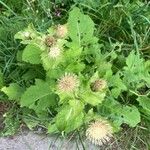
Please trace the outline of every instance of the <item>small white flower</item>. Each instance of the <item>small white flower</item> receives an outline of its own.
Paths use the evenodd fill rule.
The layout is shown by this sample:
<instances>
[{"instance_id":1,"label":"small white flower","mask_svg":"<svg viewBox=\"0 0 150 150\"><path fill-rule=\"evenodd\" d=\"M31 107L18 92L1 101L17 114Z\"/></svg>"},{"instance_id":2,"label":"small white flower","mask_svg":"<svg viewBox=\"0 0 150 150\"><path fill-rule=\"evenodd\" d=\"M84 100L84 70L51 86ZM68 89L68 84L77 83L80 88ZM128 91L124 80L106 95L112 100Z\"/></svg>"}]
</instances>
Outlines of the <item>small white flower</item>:
<instances>
[{"instance_id":1,"label":"small white flower","mask_svg":"<svg viewBox=\"0 0 150 150\"><path fill-rule=\"evenodd\" d=\"M49 57L54 59L59 57L61 53L61 49L58 47L51 47L49 52L48 55Z\"/></svg>"}]
</instances>

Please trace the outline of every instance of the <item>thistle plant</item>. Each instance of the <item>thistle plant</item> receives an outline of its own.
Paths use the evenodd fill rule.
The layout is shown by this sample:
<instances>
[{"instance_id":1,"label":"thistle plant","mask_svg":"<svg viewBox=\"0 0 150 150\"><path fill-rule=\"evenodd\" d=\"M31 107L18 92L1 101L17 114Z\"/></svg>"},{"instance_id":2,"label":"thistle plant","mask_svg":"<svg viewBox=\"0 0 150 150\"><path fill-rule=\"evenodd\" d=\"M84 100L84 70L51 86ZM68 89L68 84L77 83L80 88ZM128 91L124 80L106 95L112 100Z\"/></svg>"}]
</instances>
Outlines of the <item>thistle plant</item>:
<instances>
[{"instance_id":1,"label":"thistle plant","mask_svg":"<svg viewBox=\"0 0 150 150\"><path fill-rule=\"evenodd\" d=\"M52 26L44 33L36 31L33 25L30 25L25 29L19 32L15 35L15 39L19 39L25 48L17 55L22 57L19 60L19 66L21 63L27 67L22 78L23 84L12 83L7 87L2 87L1 91L3 91L11 100L15 100L18 105L24 108L25 112L22 112L26 115L30 113L42 121L32 124L32 128L41 123L47 128L48 133L62 133L67 134L82 127L86 127L86 137L93 143L99 145L106 144L111 138L114 132L116 132L120 130L122 124L127 124L132 127L135 127L140 121L140 114L137 106L129 105L124 105L119 101L124 98L123 94L134 97L131 93L128 95L129 88L132 93L137 93L138 88L136 88L137 82L148 87L149 83L149 75L148 71L145 71L149 64L135 54L135 52L131 52L124 62L125 66L118 71L115 66L112 69L113 61L118 58L116 56L120 51L115 52L114 49L120 48L119 43L113 45L113 49L111 53L103 52L104 46L95 35L95 24L89 16L81 13L79 9L75 7L69 14L68 21L63 25ZM144 96L139 96L137 100L144 109L145 110L149 110L143 103L143 99L147 102ZM30 120L26 117L24 121L30 129L31 127ZM139 75L137 72L137 66L143 66ZM105 117L105 121L100 119ZM95 122L91 123L93 120L97 120ZM136 92L132 92L134 88ZM34 72L34 69L39 71Z\"/></svg>"}]
</instances>

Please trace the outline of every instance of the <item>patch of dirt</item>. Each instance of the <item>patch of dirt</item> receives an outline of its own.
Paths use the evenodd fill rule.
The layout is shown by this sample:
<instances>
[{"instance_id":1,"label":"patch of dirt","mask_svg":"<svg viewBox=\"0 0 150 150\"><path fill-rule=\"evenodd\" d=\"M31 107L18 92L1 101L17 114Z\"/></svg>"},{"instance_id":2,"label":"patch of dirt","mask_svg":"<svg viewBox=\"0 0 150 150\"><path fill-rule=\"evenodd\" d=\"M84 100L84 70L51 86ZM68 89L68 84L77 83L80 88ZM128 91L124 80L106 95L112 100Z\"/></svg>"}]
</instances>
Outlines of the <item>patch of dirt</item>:
<instances>
[{"instance_id":1,"label":"patch of dirt","mask_svg":"<svg viewBox=\"0 0 150 150\"><path fill-rule=\"evenodd\" d=\"M3 102L0 102L0 130L2 130L4 126L3 123L3 114L8 110L9 106L9 105Z\"/></svg>"}]
</instances>

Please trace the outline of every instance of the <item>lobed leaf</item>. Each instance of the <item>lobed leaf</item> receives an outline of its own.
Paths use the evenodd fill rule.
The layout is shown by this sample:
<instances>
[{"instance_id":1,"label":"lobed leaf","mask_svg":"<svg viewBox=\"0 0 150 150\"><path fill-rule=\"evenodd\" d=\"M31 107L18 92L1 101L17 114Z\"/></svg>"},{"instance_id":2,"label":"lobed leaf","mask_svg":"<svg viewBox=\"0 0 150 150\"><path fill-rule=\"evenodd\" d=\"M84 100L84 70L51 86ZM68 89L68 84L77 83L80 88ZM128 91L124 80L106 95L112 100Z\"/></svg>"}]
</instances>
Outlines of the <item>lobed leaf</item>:
<instances>
[{"instance_id":1,"label":"lobed leaf","mask_svg":"<svg viewBox=\"0 0 150 150\"><path fill-rule=\"evenodd\" d=\"M0 90L2 91L8 96L9 100L16 100L16 101L20 100L21 97L24 91L24 88L20 87L17 83L11 83L8 87L4 87Z\"/></svg>"},{"instance_id":2,"label":"lobed leaf","mask_svg":"<svg viewBox=\"0 0 150 150\"><path fill-rule=\"evenodd\" d=\"M40 48L33 44L28 44L30 45L27 45L22 54L22 60L29 63L34 64L41 64L41 59L40 54L41 56L41 52Z\"/></svg>"}]
</instances>

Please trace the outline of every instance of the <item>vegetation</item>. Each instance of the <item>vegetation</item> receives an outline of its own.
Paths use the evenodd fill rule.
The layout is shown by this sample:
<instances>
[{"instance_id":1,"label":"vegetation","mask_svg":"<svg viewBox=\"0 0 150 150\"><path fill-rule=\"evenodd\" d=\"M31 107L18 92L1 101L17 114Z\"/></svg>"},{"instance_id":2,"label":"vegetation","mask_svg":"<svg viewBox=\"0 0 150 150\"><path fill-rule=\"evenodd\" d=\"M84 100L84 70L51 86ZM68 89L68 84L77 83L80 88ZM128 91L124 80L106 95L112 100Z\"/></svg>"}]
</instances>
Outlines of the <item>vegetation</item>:
<instances>
[{"instance_id":1,"label":"vegetation","mask_svg":"<svg viewBox=\"0 0 150 150\"><path fill-rule=\"evenodd\" d=\"M75 132L84 138L85 134L91 142L100 145L105 144L105 141L110 142L106 135L112 136L116 133L117 139L122 139L122 134L126 142L119 142L124 144L126 149L150 149L150 144L148 140L150 125L150 60L150 4L148 1L114 0L88 1L80 0L64 1L32 0L0 1L0 66L0 86L1 90L0 95L0 111L4 109L3 120L4 127L0 134L3 136L7 136L15 134L21 125L25 125L32 130L41 127L48 133L52 134L57 133L66 137ZM101 138L96 139L96 135L90 132L89 129L93 131L100 127L101 129L103 122L106 126L107 133ZM131 135L129 143L125 134ZM89 126L90 122L95 122L95 124ZM132 130L133 135L127 131Z\"/></svg>"}]
</instances>

